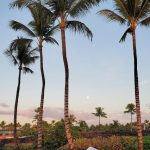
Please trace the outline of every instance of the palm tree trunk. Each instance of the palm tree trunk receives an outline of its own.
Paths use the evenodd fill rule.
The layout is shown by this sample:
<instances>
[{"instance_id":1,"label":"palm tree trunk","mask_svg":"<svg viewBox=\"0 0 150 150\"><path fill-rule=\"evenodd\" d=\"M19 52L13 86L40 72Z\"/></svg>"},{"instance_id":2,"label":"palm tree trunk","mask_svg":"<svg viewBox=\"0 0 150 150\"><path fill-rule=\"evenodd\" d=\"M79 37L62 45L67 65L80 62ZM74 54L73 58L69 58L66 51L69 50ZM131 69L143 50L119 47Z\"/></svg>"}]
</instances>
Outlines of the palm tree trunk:
<instances>
[{"instance_id":1,"label":"palm tree trunk","mask_svg":"<svg viewBox=\"0 0 150 150\"><path fill-rule=\"evenodd\" d=\"M134 77L135 91L135 95L136 107L137 123L138 140L138 150L143 150L143 140L142 129L141 118L140 105L139 90L138 76L137 61L137 57L136 42L136 34L134 29L132 32L133 47L134 63Z\"/></svg>"},{"instance_id":2,"label":"palm tree trunk","mask_svg":"<svg viewBox=\"0 0 150 150\"><path fill-rule=\"evenodd\" d=\"M132 131L132 112L131 114L131 133Z\"/></svg>"},{"instance_id":3,"label":"palm tree trunk","mask_svg":"<svg viewBox=\"0 0 150 150\"><path fill-rule=\"evenodd\" d=\"M15 104L14 109L14 138L16 150L19 150L18 140L17 133L17 117L18 103L20 88L21 78L21 74L22 68L20 65L19 69L18 84L16 94Z\"/></svg>"},{"instance_id":4,"label":"palm tree trunk","mask_svg":"<svg viewBox=\"0 0 150 150\"><path fill-rule=\"evenodd\" d=\"M43 109L44 101L45 87L45 77L44 73L43 60L42 44L43 41L41 36L40 38L39 36L39 45L40 59L40 66L42 81L42 87L41 94L40 107L38 119L38 141L37 150L41 150L42 148L42 129L43 115Z\"/></svg>"},{"instance_id":5,"label":"palm tree trunk","mask_svg":"<svg viewBox=\"0 0 150 150\"><path fill-rule=\"evenodd\" d=\"M69 124L69 70L66 51L66 46L65 31L65 23L63 14L61 14L61 22L60 26L61 32L62 48L62 52L64 65L65 71L65 84L64 99L64 120L66 132L66 134L69 145L70 150L73 150L74 148L73 140L71 134Z\"/></svg>"},{"instance_id":6,"label":"palm tree trunk","mask_svg":"<svg viewBox=\"0 0 150 150\"><path fill-rule=\"evenodd\" d=\"M100 125L100 115L99 117L99 127Z\"/></svg>"}]
</instances>

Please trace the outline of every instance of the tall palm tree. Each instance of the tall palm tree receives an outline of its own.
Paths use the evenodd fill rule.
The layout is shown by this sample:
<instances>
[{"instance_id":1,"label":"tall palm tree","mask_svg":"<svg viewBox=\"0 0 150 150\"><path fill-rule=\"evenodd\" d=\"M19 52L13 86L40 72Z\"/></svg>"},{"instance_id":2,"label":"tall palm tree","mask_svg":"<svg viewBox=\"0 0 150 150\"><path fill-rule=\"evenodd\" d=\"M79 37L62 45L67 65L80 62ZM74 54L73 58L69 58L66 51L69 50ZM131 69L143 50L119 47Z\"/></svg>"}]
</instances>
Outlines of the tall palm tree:
<instances>
[{"instance_id":1,"label":"tall palm tree","mask_svg":"<svg viewBox=\"0 0 150 150\"><path fill-rule=\"evenodd\" d=\"M142 130L141 117L140 106L139 89L138 76L137 61L137 57L136 38L136 29L138 25L145 26L149 26L150 24L150 1L148 0L113 0L115 7L115 11L106 9L99 11L100 15L104 16L110 21L115 21L122 25L125 24L129 27L127 29L121 38L120 42L126 41L125 40L127 35L129 32L132 36L133 48L134 66L134 78L135 94L136 110L137 118L137 122L138 140L138 146L139 150L143 150L143 141Z\"/></svg>"},{"instance_id":2,"label":"tall palm tree","mask_svg":"<svg viewBox=\"0 0 150 150\"><path fill-rule=\"evenodd\" d=\"M31 64L35 62L35 61L38 57L35 52L38 50L36 49L32 49L31 44L32 44L32 40L31 39L27 39L20 37L22 38L18 38L13 41L12 42L9 47L9 48L5 50L4 54L12 61L14 65L18 67L19 71L18 80L18 84L16 94L15 104L14 109L14 136L16 147L16 149L19 149L17 142L17 116L18 104L20 89L21 80L22 70L24 74L25 73L33 73L33 71L29 68L27 67Z\"/></svg>"},{"instance_id":3,"label":"tall palm tree","mask_svg":"<svg viewBox=\"0 0 150 150\"><path fill-rule=\"evenodd\" d=\"M131 117L131 133L132 131L132 116L136 113L136 109L135 104L131 103L129 103L126 107L125 109L127 109L123 112L126 113L130 113Z\"/></svg>"},{"instance_id":4,"label":"tall palm tree","mask_svg":"<svg viewBox=\"0 0 150 150\"><path fill-rule=\"evenodd\" d=\"M42 127L43 113L43 109L45 93L45 78L43 62L43 43L44 41L47 42L54 44L58 44L56 40L52 37L57 29L59 27L55 26L55 28L53 25L55 18L47 13L46 10L42 10L43 5L42 5L41 1L37 2L36 4L30 3L27 7L30 11L33 18L34 19L30 22L29 22L28 26L25 25L19 22L13 20L10 22L10 26L15 30L21 30L29 35L30 37L35 38L36 38L36 42L38 43L38 47L40 55L40 67L42 82L42 86L40 102L40 108L38 122L38 142L37 149L40 150L42 146Z\"/></svg>"},{"instance_id":5,"label":"tall palm tree","mask_svg":"<svg viewBox=\"0 0 150 150\"><path fill-rule=\"evenodd\" d=\"M67 57L66 38L66 32L65 34L66 29L70 29L74 31L74 32L78 32L83 34L89 38L93 39L92 38L92 33L88 27L83 23L79 21L75 20L68 20L68 18L75 18L86 13L93 5L98 5L101 0L47 0L47 3L45 3L49 6L50 10L50 14L51 12L57 17L57 21L58 20L61 33L62 49L62 53L64 66L65 74L65 79L64 98L64 120L66 132L66 134L69 146L70 149L74 149L74 146L72 137L70 132L69 123L69 69Z\"/></svg>"},{"instance_id":6,"label":"tall palm tree","mask_svg":"<svg viewBox=\"0 0 150 150\"><path fill-rule=\"evenodd\" d=\"M107 118L107 114L103 111L105 109L101 107L97 107L95 108L96 112L97 113L91 113L94 115L98 117L99 117L99 127L100 125L100 119L101 117L106 118Z\"/></svg>"}]
</instances>

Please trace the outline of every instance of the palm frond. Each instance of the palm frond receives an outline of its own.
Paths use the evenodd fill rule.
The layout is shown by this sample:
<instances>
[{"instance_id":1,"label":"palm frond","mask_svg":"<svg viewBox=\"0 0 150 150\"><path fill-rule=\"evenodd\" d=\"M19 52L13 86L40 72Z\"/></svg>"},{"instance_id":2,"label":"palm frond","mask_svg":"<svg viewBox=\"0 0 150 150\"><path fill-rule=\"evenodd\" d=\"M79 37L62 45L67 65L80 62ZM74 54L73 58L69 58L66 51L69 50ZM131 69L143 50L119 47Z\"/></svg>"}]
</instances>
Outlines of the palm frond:
<instances>
[{"instance_id":1,"label":"palm frond","mask_svg":"<svg viewBox=\"0 0 150 150\"><path fill-rule=\"evenodd\" d=\"M13 7L21 8L26 7L33 1L31 0L12 0L14 1L10 3L9 6L11 8L15 8Z\"/></svg>"},{"instance_id":2,"label":"palm frond","mask_svg":"<svg viewBox=\"0 0 150 150\"><path fill-rule=\"evenodd\" d=\"M126 17L124 18L129 19L130 18L129 9L128 11L127 1L121 0L112 0L114 1L115 9L120 15Z\"/></svg>"},{"instance_id":3,"label":"palm frond","mask_svg":"<svg viewBox=\"0 0 150 150\"><path fill-rule=\"evenodd\" d=\"M9 22L11 23L9 24L11 28L15 30L16 32L18 30L23 31L28 35L32 37L35 37L35 35L28 27L21 23L13 20Z\"/></svg>"},{"instance_id":4,"label":"palm frond","mask_svg":"<svg viewBox=\"0 0 150 150\"><path fill-rule=\"evenodd\" d=\"M124 42L128 33L131 33L131 29L129 27L124 33L121 38L119 42Z\"/></svg>"},{"instance_id":5,"label":"palm frond","mask_svg":"<svg viewBox=\"0 0 150 150\"><path fill-rule=\"evenodd\" d=\"M28 45L32 45L30 44L34 41L31 39L26 38L18 37L17 39L13 40L10 44L10 46L9 46L11 50L15 50L21 46L26 45L27 46Z\"/></svg>"},{"instance_id":6,"label":"palm frond","mask_svg":"<svg viewBox=\"0 0 150 150\"><path fill-rule=\"evenodd\" d=\"M67 21L66 24L66 28L71 30L75 32L78 32L84 34L84 35L92 40L93 36L92 31L83 23L79 21L73 21L75 20L71 21Z\"/></svg>"},{"instance_id":7,"label":"palm frond","mask_svg":"<svg viewBox=\"0 0 150 150\"><path fill-rule=\"evenodd\" d=\"M61 2L61 0L44 0L47 2L45 2L48 6L53 14L56 16L58 16L60 12L64 7Z\"/></svg>"},{"instance_id":8,"label":"palm frond","mask_svg":"<svg viewBox=\"0 0 150 150\"><path fill-rule=\"evenodd\" d=\"M47 30L48 30L46 34L47 37L51 36L58 32L60 29L59 25L56 25L52 27L50 25Z\"/></svg>"},{"instance_id":9,"label":"palm frond","mask_svg":"<svg viewBox=\"0 0 150 150\"><path fill-rule=\"evenodd\" d=\"M148 0L143 0L139 9L138 15L137 18L141 20L142 19L148 16L150 11L150 1Z\"/></svg>"},{"instance_id":10,"label":"palm frond","mask_svg":"<svg viewBox=\"0 0 150 150\"><path fill-rule=\"evenodd\" d=\"M37 55L38 49L37 47L33 49L28 52L29 57L30 56L34 56Z\"/></svg>"},{"instance_id":11,"label":"palm frond","mask_svg":"<svg viewBox=\"0 0 150 150\"><path fill-rule=\"evenodd\" d=\"M72 0L68 1L70 2L69 8L70 7L68 11L70 11L67 13L69 13L71 17L77 17L81 15L85 15L89 10L90 9L94 6L96 6L102 1L104 0Z\"/></svg>"},{"instance_id":12,"label":"palm frond","mask_svg":"<svg viewBox=\"0 0 150 150\"><path fill-rule=\"evenodd\" d=\"M23 73L26 73L24 74L29 73L33 74L35 72L33 71L29 68L27 67L23 67L22 69Z\"/></svg>"},{"instance_id":13,"label":"palm frond","mask_svg":"<svg viewBox=\"0 0 150 150\"><path fill-rule=\"evenodd\" d=\"M19 65L18 61L17 60L13 54L11 49L7 49L4 51L4 55L8 57L14 65Z\"/></svg>"},{"instance_id":14,"label":"palm frond","mask_svg":"<svg viewBox=\"0 0 150 150\"><path fill-rule=\"evenodd\" d=\"M48 43L55 44L59 45L59 44L54 38L50 37L44 37L43 41L47 42Z\"/></svg>"},{"instance_id":15,"label":"palm frond","mask_svg":"<svg viewBox=\"0 0 150 150\"><path fill-rule=\"evenodd\" d=\"M141 21L140 22L139 24L143 26L150 26L150 16L145 19Z\"/></svg>"},{"instance_id":16,"label":"palm frond","mask_svg":"<svg viewBox=\"0 0 150 150\"><path fill-rule=\"evenodd\" d=\"M38 8L36 9L41 9L41 13L42 12L48 13L46 14L52 17L54 16L53 12L49 9L46 7L46 0L45 0L43 5L43 3L40 2L42 1L38 2L34 2L36 1L32 2L31 6L34 7Z\"/></svg>"},{"instance_id":17,"label":"palm frond","mask_svg":"<svg viewBox=\"0 0 150 150\"><path fill-rule=\"evenodd\" d=\"M107 18L109 22L110 21L116 21L120 23L121 24L125 24L126 22L125 18L124 18L112 11L107 9L105 9L100 11L97 13Z\"/></svg>"},{"instance_id":18,"label":"palm frond","mask_svg":"<svg viewBox=\"0 0 150 150\"><path fill-rule=\"evenodd\" d=\"M28 56L27 54L27 57L24 57L23 60L22 60L24 65L27 66L31 64L34 64L37 59L39 59L39 56Z\"/></svg>"}]
</instances>

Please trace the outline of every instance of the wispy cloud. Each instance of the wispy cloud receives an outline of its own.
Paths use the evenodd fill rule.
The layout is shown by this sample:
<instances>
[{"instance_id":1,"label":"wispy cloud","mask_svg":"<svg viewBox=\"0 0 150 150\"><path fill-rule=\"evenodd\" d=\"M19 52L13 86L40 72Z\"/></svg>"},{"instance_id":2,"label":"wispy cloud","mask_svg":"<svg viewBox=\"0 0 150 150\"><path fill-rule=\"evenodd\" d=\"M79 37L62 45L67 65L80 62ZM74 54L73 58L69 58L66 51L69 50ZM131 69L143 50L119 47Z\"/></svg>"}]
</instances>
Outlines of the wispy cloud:
<instances>
[{"instance_id":1,"label":"wispy cloud","mask_svg":"<svg viewBox=\"0 0 150 150\"><path fill-rule=\"evenodd\" d=\"M4 110L0 110L0 115L13 115L13 111L11 110L6 110L8 111Z\"/></svg>"},{"instance_id":2,"label":"wispy cloud","mask_svg":"<svg viewBox=\"0 0 150 150\"><path fill-rule=\"evenodd\" d=\"M0 107L4 108L8 108L10 106L4 103L0 103Z\"/></svg>"},{"instance_id":3,"label":"wispy cloud","mask_svg":"<svg viewBox=\"0 0 150 150\"><path fill-rule=\"evenodd\" d=\"M53 120L59 120L64 117L63 116L64 112L63 113L63 108L51 107L45 107L44 110L44 119ZM130 115L122 113L123 112L113 113L106 115L109 117L107 118L102 118L101 121L102 124L108 123L112 123L114 121L112 120L117 120L121 123L126 124L124 123L130 122ZM70 113L75 115L77 120L85 120L89 125L94 124L98 124L98 118L91 114L92 113L79 111L73 110L71 110ZM18 110L18 116L25 117L31 119L33 119L35 112L34 113L35 108L29 108L31 109L22 110ZM0 115L13 115L13 110L0 110ZM148 112L142 111L142 121L143 121L150 118L149 117L150 113ZM136 121L136 115L134 115L133 120Z\"/></svg>"}]
</instances>

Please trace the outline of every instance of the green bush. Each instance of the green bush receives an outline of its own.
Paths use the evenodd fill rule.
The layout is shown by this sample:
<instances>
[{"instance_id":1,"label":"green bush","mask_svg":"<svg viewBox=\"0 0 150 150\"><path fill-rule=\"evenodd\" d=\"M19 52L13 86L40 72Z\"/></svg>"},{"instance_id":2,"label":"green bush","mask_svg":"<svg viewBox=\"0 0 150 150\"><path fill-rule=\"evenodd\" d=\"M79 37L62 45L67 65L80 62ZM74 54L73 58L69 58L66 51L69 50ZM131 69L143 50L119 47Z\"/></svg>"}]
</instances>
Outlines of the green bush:
<instances>
[{"instance_id":1,"label":"green bush","mask_svg":"<svg viewBox=\"0 0 150 150\"><path fill-rule=\"evenodd\" d=\"M33 146L29 144L22 144L19 146L20 150L34 150ZM15 145L7 145L3 148L0 148L0 150L16 150L14 146Z\"/></svg>"},{"instance_id":2,"label":"green bush","mask_svg":"<svg viewBox=\"0 0 150 150\"><path fill-rule=\"evenodd\" d=\"M128 137L121 137L114 136L106 138L100 137L90 139L84 138L78 139L74 142L75 146L75 150L85 150L89 147L91 146L97 148L99 150L137 150L137 145L135 140ZM58 149L61 150L67 150L66 145L65 147Z\"/></svg>"}]
</instances>

